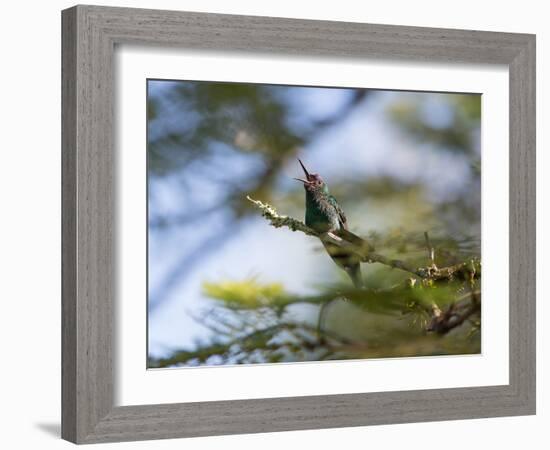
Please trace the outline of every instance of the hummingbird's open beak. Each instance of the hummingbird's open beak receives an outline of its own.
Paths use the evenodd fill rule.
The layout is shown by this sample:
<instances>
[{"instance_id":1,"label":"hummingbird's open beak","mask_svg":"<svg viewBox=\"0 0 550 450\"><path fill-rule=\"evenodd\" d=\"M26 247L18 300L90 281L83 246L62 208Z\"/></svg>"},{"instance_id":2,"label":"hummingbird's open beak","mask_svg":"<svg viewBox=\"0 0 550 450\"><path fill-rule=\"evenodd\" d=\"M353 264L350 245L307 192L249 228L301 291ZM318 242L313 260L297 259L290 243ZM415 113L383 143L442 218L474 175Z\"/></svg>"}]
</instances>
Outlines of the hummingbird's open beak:
<instances>
[{"instance_id":1,"label":"hummingbird's open beak","mask_svg":"<svg viewBox=\"0 0 550 450\"><path fill-rule=\"evenodd\" d=\"M306 179L309 180L310 176L307 170L301 160L298 157L298 160L306 176Z\"/></svg>"},{"instance_id":2,"label":"hummingbird's open beak","mask_svg":"<svg viewBox=\"0 0 550 450\"><path fill-rule=\"evenodd\" d=\"M311 178L311 176L304 165L304 164L298 157L298 161L304 170L305 175L306 173L306 177L305 181L303 178L293 178L294 180L299 181L300 181L305 184L311 184L310 176Z\"/></svg>"}]
</instances>

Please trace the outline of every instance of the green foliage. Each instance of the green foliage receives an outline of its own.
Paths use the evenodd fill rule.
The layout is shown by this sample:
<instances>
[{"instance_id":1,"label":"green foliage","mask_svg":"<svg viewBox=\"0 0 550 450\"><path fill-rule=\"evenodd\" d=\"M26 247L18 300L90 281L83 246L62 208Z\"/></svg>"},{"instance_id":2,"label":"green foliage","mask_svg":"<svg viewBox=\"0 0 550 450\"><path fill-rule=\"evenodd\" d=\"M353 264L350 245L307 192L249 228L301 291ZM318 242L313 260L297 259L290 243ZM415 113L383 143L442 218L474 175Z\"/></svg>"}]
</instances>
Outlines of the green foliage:
<instances>
[{"instance_id":1,"label":"green foliage","mask_svg":"<svg viewBox=\"0 0 550 450\"><path fill-rule=\"evenodd\" d=\"M218 283L203 282L203 290L206 295L216 300L222 301L226 307L237 309L251 309L260 308L266 306L273 306L288 303L288 298L281 283L261 284L254 279L250 279L243 281L226 281Z\"/></svg>"},{"instance_id":2,"label":"green foliage","mask_svg":"<svg viewBox=\"0 0 550 450\"><path fill-rule=\"evenodd\" d=\"M473 319L480 309L473 309L466 319L472 319L472 327L465 333L452 326L439 335L427 332L436 320L446 321L443 315L458 308L470 308L473 293L478 291L475 285L467 290L463 282L448 281L442 286L406 277L404 282L385 290L365 289L353 289L346 286L334 286L320 290L316 295L300 296L287 293L280 283L261 283L256 279L202 283L204 291L216 305L197 320L215 331L216 337L211 343L200 345L197 350L177 350L170 358L150 359L150 367L197 364L238 364L242 363L405 356L437 355L463 353L478 353L480 348L479 331L480 321ZM317 308L316 324L299 321L291 311L298 305L310 305ZM454 335L448 336L450 330L454 330Z\"/></svg>"}]
</instances>

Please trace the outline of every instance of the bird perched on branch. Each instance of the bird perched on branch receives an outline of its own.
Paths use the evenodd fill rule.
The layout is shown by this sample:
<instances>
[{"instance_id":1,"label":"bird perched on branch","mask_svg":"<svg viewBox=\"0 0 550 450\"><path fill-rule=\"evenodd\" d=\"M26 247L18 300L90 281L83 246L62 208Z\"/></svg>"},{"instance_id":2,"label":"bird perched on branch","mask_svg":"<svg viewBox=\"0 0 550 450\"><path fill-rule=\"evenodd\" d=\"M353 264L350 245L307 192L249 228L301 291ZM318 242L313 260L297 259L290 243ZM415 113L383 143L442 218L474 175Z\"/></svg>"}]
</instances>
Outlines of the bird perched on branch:
<instances>
[{"instance_id":1,"label":"bird perched on branch","mask_svg":"<svg viewBox=\"0 0 550 450\"><path fill-rule=\"evenodd\" d=\"M306 194L306 204L305 221L306 225L319 233L326 234L331 233L346 241L350 242L357 246L366 246L365 241L348 230L347 220L343 210L334 197L330 193L327 185L318 173L309 173L300 159L298 160L305 174L305 179L299 178L294 179L303 183ZM356 288L361 288L363 284L360 266L360 258L356 253L337 245L320 237L327 252L338 266L346 271Z\"/></svg>"}]
</instances>

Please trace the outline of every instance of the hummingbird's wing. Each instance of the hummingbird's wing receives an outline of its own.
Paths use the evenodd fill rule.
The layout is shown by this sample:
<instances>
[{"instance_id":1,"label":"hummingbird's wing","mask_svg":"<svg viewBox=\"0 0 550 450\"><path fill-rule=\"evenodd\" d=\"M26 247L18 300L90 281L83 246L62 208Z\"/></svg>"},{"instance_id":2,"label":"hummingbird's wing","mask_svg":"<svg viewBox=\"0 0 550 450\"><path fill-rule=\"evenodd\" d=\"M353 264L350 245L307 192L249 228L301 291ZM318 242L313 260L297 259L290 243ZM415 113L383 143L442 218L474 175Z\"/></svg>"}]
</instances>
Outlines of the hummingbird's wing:
<instances>
[{"instance_id":1,"label":"hummingbird's wing","mask_svg":"<svg viewBox=\"0 0 550 450\"><path fill-rule=\"evenodd\" d=\"M344 240L349 242L370 252L374 251L374 247L367 241L346 229L340 229L336 234Z\"/></svg>"},{"instance_id":2,"label":"hummingbird's wing","mask_svg":"<svg viewBox=\"0 0 550 450\"><path fill-rule=\"evenodd\" d=\"M344 212L334 197L331 194L330 199L331 203L334 207L338 214L341 227L336 233L339 237L359 247L361 247L369 251L374 251L374 249L371 244L370 244L362 238L351 232L348 229L347 219Z\"/></svg>"},{"instance_id":3,"label":"hummingbird's wing","mask_svg":"<svg viewBox=\"0 0 550 450\"><path fill-rule=\"evenodd\" d=\"M331 194L329 198L331 204L335 209L338 215L339 221L342 228L346 230L348 229L347 220L347 219L343 210L340 206L336 199Z\"/></svg>"}]
</instances>

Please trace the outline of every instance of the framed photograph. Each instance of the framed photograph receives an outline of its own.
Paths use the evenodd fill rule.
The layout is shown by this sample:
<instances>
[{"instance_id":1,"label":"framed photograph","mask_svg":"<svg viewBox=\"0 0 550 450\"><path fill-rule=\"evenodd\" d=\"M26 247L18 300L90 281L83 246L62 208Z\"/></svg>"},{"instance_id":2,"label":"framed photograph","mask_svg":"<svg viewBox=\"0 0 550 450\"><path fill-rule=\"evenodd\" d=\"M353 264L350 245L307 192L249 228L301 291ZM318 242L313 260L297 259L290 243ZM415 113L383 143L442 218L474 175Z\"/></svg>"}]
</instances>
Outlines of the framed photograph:
<instances>
[{"instance_id":1,"label":"framed photograph","mask_svg":"<svg viewBox=\"0 0 550 450\"><path fill-rule=\"evenodd\" d=\"M535 414L535 39L534 35L88 6L76 6L62 12L63 307L62 437L77 444Z\"/></svg>"}]
</instances>

